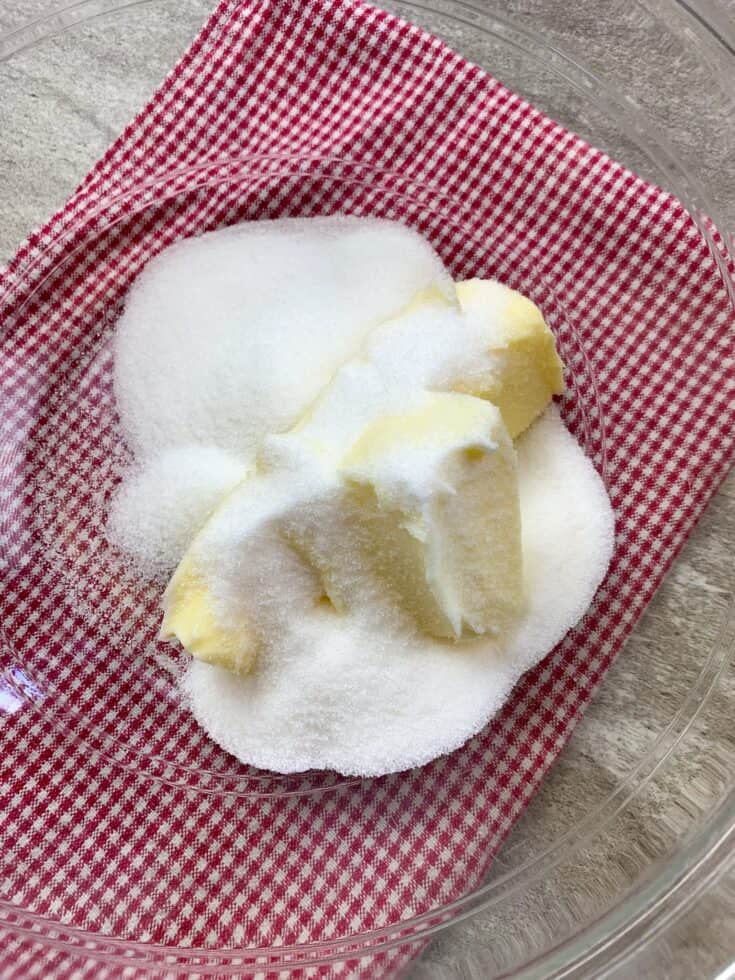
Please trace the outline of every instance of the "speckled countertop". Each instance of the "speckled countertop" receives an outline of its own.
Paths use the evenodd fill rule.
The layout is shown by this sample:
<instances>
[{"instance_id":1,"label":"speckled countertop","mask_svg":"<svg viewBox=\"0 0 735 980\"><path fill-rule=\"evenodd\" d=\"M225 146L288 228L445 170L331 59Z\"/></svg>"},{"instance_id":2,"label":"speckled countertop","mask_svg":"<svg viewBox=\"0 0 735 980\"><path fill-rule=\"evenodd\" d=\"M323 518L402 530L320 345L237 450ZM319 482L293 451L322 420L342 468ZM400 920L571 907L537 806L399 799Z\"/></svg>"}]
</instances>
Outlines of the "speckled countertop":
<instances>
[{"instance_id":1,"label":"speckled countertop","mask_svg":"<svg viewBox=\"0 0 735 980\"><path fill-rule=\"evenodd\" d=\"M78 28L73 35L50 40L0 65L0 262L6 260L30 228L46 218L66 196L154 88L206 16L210 5L204 0L152 4ZM666 726L690 683L703 649L712 647L735 588L731 556L735 551L735 477L732 473L716 497L556 766L496 862L495 873L516 867L537 838L555 839L616 786ZM681 980L718 976L735 958L735 872L729 871L701 897L656 942L646 956L618 967L615 977L663 977ZM733 758L735 691L725 682L707 726L692 735L685 760L650 789L643 803L610 833L633 840L642 856L656 851L673 826L670 799L690 800L705 757ZM656 83L659 113L675 146L703 149L700 168L731 228L735 228L735 144L726 141L708 153L705 133L716 123L703 107L699 128L683 110L680 93L699 81L682 61L679 76L662 72ZM497 968L498 917L488 909L435 939L411 973L414 978L481 980ZM614 49L614 36L598 37L596 13L608 0L585 0L575 5L529 0L508 4L516 16L555 31L564 43L593 52L597 43ZM464 53L506 77L481 45L471 23L458 23L449 34L444 20L424 11L419 18ZM524 92L564 122L566 93L540 65L538 77L529 80ZM0 0L0 35L53 7L43 0ZM647 172L635 146L613 132L602 132L604 146L633 168ZM623 872L609 855L599 863L600 888L618 894ZM643 71L646 56L632 44L618 51L618 74ZM588 888L588 869L570 864L559 887L571 896ZM519 935L536 927L520 904L516 912ZM729 0L722 9L735 18L735 2ZM733 117L719 122L735 134ZM633 882L636 870L625 872Z\"/></svg>"}]
</instances>

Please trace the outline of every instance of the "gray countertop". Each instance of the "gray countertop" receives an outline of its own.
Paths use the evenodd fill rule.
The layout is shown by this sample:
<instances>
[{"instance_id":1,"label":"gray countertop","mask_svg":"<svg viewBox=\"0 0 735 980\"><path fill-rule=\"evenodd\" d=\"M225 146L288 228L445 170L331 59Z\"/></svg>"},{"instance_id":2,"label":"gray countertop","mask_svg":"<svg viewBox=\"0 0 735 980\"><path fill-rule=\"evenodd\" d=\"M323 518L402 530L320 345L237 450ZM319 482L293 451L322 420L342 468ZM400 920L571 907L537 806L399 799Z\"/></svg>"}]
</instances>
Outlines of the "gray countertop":
<instances>
[{"instance_id":1,"label":"gray countertop","mask_svg":"<svg viewBox=\"0 0 735 980\"><path fill-rule=\"evenodd\" d=\"M69 37L47 42L0 65L0 262L5 261L30 228L45 219L60 203L151 92L204 19L210 5L202 0L188 0L177 5L175 23L171 19L172 4L147 5L138 15L112 16L104 27L86 24ZM694 649L711 642L734 587L729 556L735 552L735 477L731 474L695 531L679 560L546 783L510 840L504 866L511 867L524 842L543 826L545 834L568 826L574 813L589 806L594 794L615 783L670 717L671 705L649 678L660 657L686 678ZM713 977L735 957L735 874L724 875L660 940L653 955L615 975L679 978ZM415 977L484 979L489 971L482 953L494 940L494 919L489 912L478 915L435 940L413 972ZM658 96L675 144L696 149L707 126L697 133L680 112L677 93L698 79L662 78ZM709 184L721 188L721 206L732 222L735 181L734 154L721 151L701 159ZM593 46L595 3L583 2L566 11L565 30L570 39ZM44 0L0 0L0 35L50 7ZM637 834L643 852L660 829L654 816L626 826L621 832ZM545 77L537 99L564 119L563 95L555 92L553 80ZM513 5L522 16L537 17L548 7L550 31L559 4L531 0ZM610 135L610 148L629 165L645 170L645 161L637 161L635 145L627 146ZM474 40L471 25L459 25L451 43L472 56ZM640 71L641 53L628 47L620 55L620 72ZM732 748L732 730L709 730L710 745L720 740ZM731 718L735 695L729 689L720 718ZM609 735L625 717L625 737L617 741ZM642 688L632 705L631 682ZM433 26L432 15L423 13L424 23ZM686 788L676 785L668 788L674 794ZM438 20L437 33L448 35Z\"/></svg>"}]
</instances>

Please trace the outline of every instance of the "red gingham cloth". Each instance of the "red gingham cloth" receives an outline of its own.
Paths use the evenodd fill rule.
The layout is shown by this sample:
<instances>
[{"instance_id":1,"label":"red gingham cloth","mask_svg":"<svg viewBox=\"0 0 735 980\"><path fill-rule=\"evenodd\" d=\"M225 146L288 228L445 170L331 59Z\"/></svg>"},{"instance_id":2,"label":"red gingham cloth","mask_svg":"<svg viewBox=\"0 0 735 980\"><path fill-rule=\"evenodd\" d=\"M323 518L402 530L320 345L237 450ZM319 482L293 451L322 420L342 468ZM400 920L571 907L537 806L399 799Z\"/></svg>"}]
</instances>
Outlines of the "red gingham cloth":
<instances>
[{"instance_id":1,"label":"red gingham cloth","mask_svg":"<svg viewBox=\"0 0 735 980\"><path fill-rule=\"evenodd\" d=\"M735 433L734 321L720 273L699 231L679 203L567 132L426 33L356 0L224 0L168 79L58 213L24 244L0 278L1 507L0 708L2 919L14 928L0 934L1 980L167 976L207 961L183 958L164 968L161 946L238 949L331 941L438 908L473 888L558 753L731 461ZM372 781L344 781L316 775L288 781L246 770L214 747L176 704L155 640L157 589L142 591L108 551L98 517L126 459L115 431L108 337L126 290L145 262L172 241L245 218L335 212L384 215L408 220L428 236L456 278L492 275L524 290L541 304L558 333L574 390L563 410L605 473L617 518L617 547L610 572L586 620L521 683L500 716L463 749L420 770ZM312 966L293 975L378 977L393 972L415 948L332 966ZM40 947L28 933L55 922L54 947ZM145 943L125 961L115 938Z\"/></svg>"}]
</instances>

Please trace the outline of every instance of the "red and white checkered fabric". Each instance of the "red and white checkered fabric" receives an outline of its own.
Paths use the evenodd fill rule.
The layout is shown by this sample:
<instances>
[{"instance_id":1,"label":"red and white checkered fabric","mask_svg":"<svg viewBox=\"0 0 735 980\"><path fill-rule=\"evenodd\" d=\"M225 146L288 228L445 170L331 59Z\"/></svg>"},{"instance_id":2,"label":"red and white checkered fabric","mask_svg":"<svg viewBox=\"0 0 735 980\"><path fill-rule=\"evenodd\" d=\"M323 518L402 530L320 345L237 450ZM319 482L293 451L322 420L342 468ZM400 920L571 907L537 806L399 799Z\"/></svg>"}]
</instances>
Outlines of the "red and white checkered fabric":
<instances>
[{"instance_id":1,"label":"red and white checkered fabric","mask_svg":"<svg viewBox=\"0 0 735 980\"><path fill-rule=\"evenodd\" d=\"M184 956L166 966L160 946L230 950L330 942L433 910L473 889L559 751L732 460L735 426L734 319L716 262L682 205L567 132L426 33L356 0L224 0L168 79L58 213L23 245L0 279L1 476L0 719L2 915L1 980L166 976L207 961ZM386 215L409 221L428 235L455 277L496 276L530 293L543 306L559 335L574 389L564 411L604 470L617 517L617 547L612 567L589 615L542 664L524 677L502 714L462 750L420 770L372 781L342 781L318 774L290 780L246 770L213 746L181 708L155 640L157 588L142 591L106 546L100 514L126 458L115 429L108 339L125 290L149 258L176 239L246 218L334 212ZM410 950L297 972L304 976L387 976ZM125 959L115 939L142 943ZM42 948L32 934L54 940Z\"/></svg>"}]
</instances>

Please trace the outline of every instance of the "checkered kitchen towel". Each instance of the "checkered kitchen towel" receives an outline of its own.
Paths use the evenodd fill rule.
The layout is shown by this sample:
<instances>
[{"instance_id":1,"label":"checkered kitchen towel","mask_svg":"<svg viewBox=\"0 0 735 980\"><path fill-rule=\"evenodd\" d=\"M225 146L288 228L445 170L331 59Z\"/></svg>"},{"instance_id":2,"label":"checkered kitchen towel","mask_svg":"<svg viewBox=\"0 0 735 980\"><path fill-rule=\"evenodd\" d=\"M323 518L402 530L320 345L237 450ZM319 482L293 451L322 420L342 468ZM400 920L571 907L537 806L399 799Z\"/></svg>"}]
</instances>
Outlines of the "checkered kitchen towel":
<instances>
[{"instance_id":1,"label":"checkered kitchen towel","mask_svg":"<svg viewBox=\"0 0 735 980\"><path fill-rule=\"evenodd\" d=\"M253 960L214 959L206 952L325 943L344 952L344 938L431 911L473 889L559 751L731 461L735 428L733 317L718 269L692 220L677 202L579 140L424 32L357 0L223 0L184 58L62 209L24 244L0 278L2 562L0 719L2 912L0 970L3 980L177 975L207 963L247 975ZM99 516L125 462L111 397L109 336L126 289L149 258L174 240L244 218L333 212L385 215L406 220L428 235L455 277L495 276L530 293L550 316L568 363L574 389L563 410L604 472L616 512L619 539L612 567L590 614L541 665L524 677L503 713L465 748L416 772L370 781L342 781L325 774L287 780L243 768L211 744L179 706L155 637L157 589L142 590L108 551ZM393 950L373 959L310 968L309 975L374 977L390 973L407 953ZM315 962L330 952L316 947L284 955L284 963ZM166 946L206 950L178 955L163 972ZM124 952L124 939L143 944ZM33 935L54 939L41 948Z\"/></svg>"}]
</instances>

